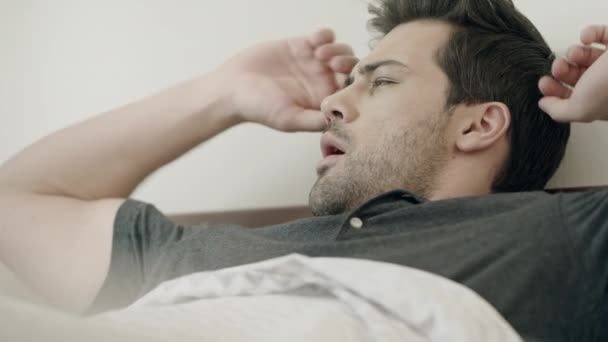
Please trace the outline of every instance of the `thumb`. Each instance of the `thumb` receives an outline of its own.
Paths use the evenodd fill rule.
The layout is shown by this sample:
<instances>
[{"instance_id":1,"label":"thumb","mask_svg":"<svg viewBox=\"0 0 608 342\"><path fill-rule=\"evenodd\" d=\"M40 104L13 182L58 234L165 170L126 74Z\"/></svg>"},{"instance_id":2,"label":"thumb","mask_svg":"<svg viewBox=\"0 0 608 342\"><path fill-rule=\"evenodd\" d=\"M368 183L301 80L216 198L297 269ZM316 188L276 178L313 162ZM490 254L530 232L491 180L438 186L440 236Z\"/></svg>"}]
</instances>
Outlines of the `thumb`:
<instances>
[{"instance_id":1,"label":"thumb","mask_svg":"<svg viewBox=\"0 0 608 342\"><path fill-rule=\"evenodd\" d=\"M558 122L568 122L573 121L571 117L572 115L569 110L570 104L570 99L565 99L557 97L547 96L549 97L543 97L539 102L539 107L546 113L554 120Z\"/></svg>"},{"instance_id":2,"label":"thumb","mask_svg":"<svg viewBox=\"0 0 608 342\"><path fill-rule=\"evenodd\" d=\"M295 132L296 131L318 132L325 129L327 124L326 123L325 115L321 111L315 110L302 110L296 113L293 113L289 119L289 122L285 126L283 130Z\"/></svg>"}]
</instances>

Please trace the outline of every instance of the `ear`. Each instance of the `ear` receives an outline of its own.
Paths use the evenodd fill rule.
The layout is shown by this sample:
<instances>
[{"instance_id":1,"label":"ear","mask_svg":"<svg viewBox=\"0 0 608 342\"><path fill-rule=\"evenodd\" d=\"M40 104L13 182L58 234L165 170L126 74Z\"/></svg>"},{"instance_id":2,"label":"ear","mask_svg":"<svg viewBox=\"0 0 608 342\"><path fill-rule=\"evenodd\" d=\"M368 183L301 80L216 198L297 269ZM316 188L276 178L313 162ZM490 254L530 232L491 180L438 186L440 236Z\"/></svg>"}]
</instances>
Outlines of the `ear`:
<instances>
[{"instance_id":1,"label":"ear","mask_svg":"<svg viewBox=\"0 0 608 342\"><path fill-rule=\"evenodd\" d=\"M511 112L505 104L498 102L490 102L468 107L467 111L469 115L461 122L459 135L456 141L456 145L459 150L463 152L473 152L489 148L507 134L511 121Z\"/></svg>"}]
</instances>

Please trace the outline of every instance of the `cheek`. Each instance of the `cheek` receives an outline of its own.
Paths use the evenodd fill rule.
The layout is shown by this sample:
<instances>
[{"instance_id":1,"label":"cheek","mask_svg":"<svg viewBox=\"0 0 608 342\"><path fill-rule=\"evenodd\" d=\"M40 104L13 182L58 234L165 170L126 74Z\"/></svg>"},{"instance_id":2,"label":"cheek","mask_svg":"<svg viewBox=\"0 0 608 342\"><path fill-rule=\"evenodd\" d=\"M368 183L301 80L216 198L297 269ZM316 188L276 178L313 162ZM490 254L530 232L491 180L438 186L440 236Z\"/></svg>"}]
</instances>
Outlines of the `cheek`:
<instances>
[{"instance_id":1,"label":"cheek","mask_svg":"<svg viewBox=\"0 0 608 342\"><path fill-rule=\"evenodd\" d=\"M395 148L400 148L403 132L404 131L400 123L396 124L395 120L391 120L386 122L376 122L365 129L364 133L357 136L356 143L353 152L353 156L356 159L360 159L375 160L379 158L385 158L385 156L395 153Z\"/></svg>"},{"instance_id":2,"label":"cheek","mask_svg":"<svg viewBox=\"0 0 608 342\"><path fill-rule=\"evenodd\" d=\"M369 98L360 108L360 118L368 129L382 129L393 128L396 126L407 126L409 123L416 122L425 118L431 113L437 112L439 100L432 99L425 95L417 93L412 94L404 91L394 91L391 89L385 89L383 93L379 91L377 94Z\"/></svg>"},{"instance_id":3,"label":"cheek","mask_svg":"<svg viewBox=\"0 0 608 342\"><path fill-rule=\"evenodd\" d=\"M440 82L434 83L425 81L418 82L411 82L399 90L400 95L398 100L401 108L409 115L412 120L414 119L426 117L431 113L436 113L443 110L447 94Z\"/></svg>"}]
</instances>

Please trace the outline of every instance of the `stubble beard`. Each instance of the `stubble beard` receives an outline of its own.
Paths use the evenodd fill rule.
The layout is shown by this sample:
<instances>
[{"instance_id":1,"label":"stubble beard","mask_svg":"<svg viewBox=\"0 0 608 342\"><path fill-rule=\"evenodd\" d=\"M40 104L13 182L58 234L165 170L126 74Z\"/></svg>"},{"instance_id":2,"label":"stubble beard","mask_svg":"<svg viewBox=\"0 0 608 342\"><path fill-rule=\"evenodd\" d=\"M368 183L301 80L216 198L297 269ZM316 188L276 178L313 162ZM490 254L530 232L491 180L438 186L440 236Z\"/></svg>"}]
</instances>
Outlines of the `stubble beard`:
<instances>
[{"instance_id":1,"label":"stubble beard","mask_svg":"<svg viewBox=\"0 0 608 342\"><path fill-rule=\"evenodd\" d=\"M319 176L312 188L309 197L309 204L314 216L337 215L354 209L371 199L386 192L399 189L408 191L422 197L430 197L435 190L438 175L448 161L447 147L444 136L447 119L447 114L443 113L437 117L420 122L400 132L395 133L390 136L384 135L381 141L372 148L356 147L332 167L319 170Z\"/></svg>"}]
</instances>

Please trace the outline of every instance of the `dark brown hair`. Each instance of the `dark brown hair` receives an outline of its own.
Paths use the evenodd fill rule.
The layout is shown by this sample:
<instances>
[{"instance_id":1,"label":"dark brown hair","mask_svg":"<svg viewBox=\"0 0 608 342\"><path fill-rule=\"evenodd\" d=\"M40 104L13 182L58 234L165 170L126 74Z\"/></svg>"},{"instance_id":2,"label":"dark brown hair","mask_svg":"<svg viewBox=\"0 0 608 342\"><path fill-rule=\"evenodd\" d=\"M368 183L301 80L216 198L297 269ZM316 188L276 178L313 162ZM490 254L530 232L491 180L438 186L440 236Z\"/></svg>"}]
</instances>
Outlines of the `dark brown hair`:
<instances>
[{"instance_id":1,"label":"dark brown hair","mask_svg":"<svg viewBox=\"0 0 608 342\"><path fill-rule=\"evenodd\" d=\"M456 28L449 41L437 54L437 63L446 74L450 82L446 106L450 108L458 104L469 105L495 101L504 103L511 110L511 126L509 130L510 152L501 172L496 177L493 184L493 192L531 191L543 189L558 167L563 157L570 134L570 125L557 123L541 110L538 105L541 95L537 85L541 76L549 74L554 55L542 36L529 20L517 10L511 0L380 0L368 7L371 16L369 27L384 36L400 24L422 19L433 19L448 22Z\"/></svg>"}]
</instances>

